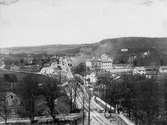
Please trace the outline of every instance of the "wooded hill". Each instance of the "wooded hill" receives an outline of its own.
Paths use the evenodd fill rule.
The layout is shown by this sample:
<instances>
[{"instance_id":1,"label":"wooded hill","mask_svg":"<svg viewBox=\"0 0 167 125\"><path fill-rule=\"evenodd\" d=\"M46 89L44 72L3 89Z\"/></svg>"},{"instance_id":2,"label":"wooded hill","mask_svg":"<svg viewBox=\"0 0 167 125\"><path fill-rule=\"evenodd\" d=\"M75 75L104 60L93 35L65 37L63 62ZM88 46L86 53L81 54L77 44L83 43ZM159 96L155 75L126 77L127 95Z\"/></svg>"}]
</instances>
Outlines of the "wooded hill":
<instances>
[{"instance_id":1,"label":"wooded hill","mask_svg":"<svg viewBox=\"0 0 167 125\"><path fill-rule=\"evenodd\" d=\"M93 57L94 56L99 56L104 53L105 53L113 57L115 63L129 63L130 58L131 58L136 55L137 59L137 65L145 65L145 63L147 63L146 65L152 64L152 65L156 64L161 65L159 64L165 65L167 62L167 38L155 38L135 37L121 37L123 38L107 39L103 40L99 42L90 44L84 44L64 45L49 45L45 46L27 47L21 47L9 48L10 52L12 52L12 54L19 53L30 53L37 54L42 53L62 55L81 56ZM148 55L150 56L143 57L143 56L145 52L146 52L150 53ZM122 52L121 49L128 49L128 51L126 52Z\"/></svg>"}]
</instances>

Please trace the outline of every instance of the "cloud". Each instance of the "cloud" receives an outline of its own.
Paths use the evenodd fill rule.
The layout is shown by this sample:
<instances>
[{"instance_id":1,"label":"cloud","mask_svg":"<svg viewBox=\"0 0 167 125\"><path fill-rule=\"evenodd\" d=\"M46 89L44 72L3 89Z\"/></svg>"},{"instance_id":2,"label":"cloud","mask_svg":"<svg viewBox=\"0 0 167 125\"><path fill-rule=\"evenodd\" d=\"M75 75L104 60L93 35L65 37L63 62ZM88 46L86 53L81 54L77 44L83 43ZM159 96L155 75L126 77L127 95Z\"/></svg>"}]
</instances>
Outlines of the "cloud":
<instances>
[{"instance_id":1,"label":"cloud","mask_svg":"<svg viewBox=\"0 0 167 125\"><path fill-rule=\"evenodd\" d=\"M113 2L118 3L126 3L138 5L150 6L154 4L161 3L166 3L167 1L167 0L112 0Z\"/></svg>"},{"instance_id":2,"label":"cloud","mask_svg":"<svg viewBox=\"0 0 167 125\"><path fill-rule=\"evenodd\" d=\"M116 3L116 0L21 0L15 4L11 6L5 6L1 7L0 32L1 35L0 40L0 46L33 45L45 44L66 43L75 43L79 42L81 43L88 42L86 43L95 42L105 38L110 38L128 36L144 36L159 37L167 35L166 31L162 25L167 25L163 22L167 17L167 5L162 3L166 1L154 1L151 5L147 6L140 3L146 0L123 0L118 0Z\"/></svg>"},{"instance_id":3,"label":"cloud","mask_svg":"<svg viewBox=\"0 0 167 125\"><path fill-rule=\"evenodd\" d=\"M143 5L149 6L153 4L154 2L151 0L147 0L141 3Z\"/></svg>"},{"instance_id":4,"label":"cloud","mask_svg":"<svg viewBox=\"0 0 167 125\"><path fill-rule=\"evenodd\" d=\"M10 5L15 3L19 1L20 0L0 0L0 4L3 5Z\"/></svg>"}]
</instances>

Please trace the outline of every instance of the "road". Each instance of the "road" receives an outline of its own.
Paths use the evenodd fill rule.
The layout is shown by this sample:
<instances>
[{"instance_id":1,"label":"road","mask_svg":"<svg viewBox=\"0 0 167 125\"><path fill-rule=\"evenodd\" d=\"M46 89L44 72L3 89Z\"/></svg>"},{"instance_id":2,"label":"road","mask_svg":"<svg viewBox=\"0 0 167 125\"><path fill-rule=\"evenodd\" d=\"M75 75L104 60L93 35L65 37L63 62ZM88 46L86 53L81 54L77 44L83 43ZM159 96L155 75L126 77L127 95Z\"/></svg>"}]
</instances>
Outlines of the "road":
<instances>
[{"instance_id":1,"label":"road","mask_svg":"<svg viewBox=\"0 0 167 125\"><path fill-rule=\"evenodd\" d=\"M118 122L119 122L117 116L118 115L115 115L111 118L109 118L107 119L104 114L105 113L101 113L97 111L103 110L105 109L98 104L96 102L93 97L92 99L91 97L90 102L90 118L91 116L90 124L93 125L119 125ZM77 91L76 103L77 107L81 109L82 107L83 109L83 97L84 99L84 109L85 109L84 111L86 115L84 122L85 124L86 125L88 124L88 118L89 102L89 97L88 93L86 89L83 85L79 85L81 86L77 89L76 93ZM120 124L123 125L128 125L126 124ZM69 93L68 91L67 93Z\"/></svg>"},{"instance_id":2,"label":"road","mask_svg":"<svg viewBox=\"0 0 167 125\"><path fill-rule=\"evenodd\" d=\"M102 107L97 104L93 98L91 100L91 106L90 104L91 110L91 115L92 117L90 118L94 118L93 119L91 124L94 125L98 124L96 125L117 125L116 117L115 116L115 120L114 122L112 118L112 120L110 119L105 118L104 113L100 113L96 110L99 109L105 110L102 108Z\"/></svg>"}]
</instances>

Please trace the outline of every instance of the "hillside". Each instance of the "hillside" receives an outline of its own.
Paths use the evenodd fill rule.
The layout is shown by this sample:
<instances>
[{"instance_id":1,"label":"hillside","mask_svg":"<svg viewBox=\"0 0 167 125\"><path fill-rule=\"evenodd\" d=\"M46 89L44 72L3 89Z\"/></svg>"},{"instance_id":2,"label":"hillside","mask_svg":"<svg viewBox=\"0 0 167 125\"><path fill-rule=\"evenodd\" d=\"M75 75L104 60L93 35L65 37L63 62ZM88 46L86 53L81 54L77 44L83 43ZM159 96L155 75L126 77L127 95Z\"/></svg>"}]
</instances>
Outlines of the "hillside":
<instances>
[{"instance_id":1,"label":"hillside","mask_svg":"<svg viewBox=\"0 0 167 125\"><path fill-rule=\"evenodd\" d=\"M2 48L1 51L2 53L7 51L8 49L9 53L15 54L22 53L31 53L35 54L44 53L53 54L65 51L67 50L76 49L82 45L45 45L43 46L36 46L30 47L32 46L28 47L18 47L6 48Z\"/></svg>"},{"instance_id":2,"label":"hillside","mask_svg":"<svg viewBox=\"0 0 167 125\"><path fill-rule=\"evenodd\" d=\"M166 51L167 54L167 38L153 38L135 37L121 37L123 38L107 39L103 40L99 42L91 44L81 44L63 45L48 45L44 46L26 47L21 47L5 48L11 51L9 52L16 53L43 53L45 52L50 54L68 52L72 53L83 52L84 52L87 50L88 53L90 51L92 54L92 51L99 53L108 52L106 53L114 52L123 48L136 49L144 50L147 49L156 48L163 51Z\"/></svg>"},{"instance_id":3,"label":"hillside","mask_svg":"<svg viewBox=\"0 0 167 125\"><path fill-rule=\"evenodd\" d=\"M130 56L135 55L141 58L142 54L149 51L151 56L150 56L148 60L152 60L157 62L158 60L163 59L164 59L164 63L167 58L167 38L155 38L135 37L122 37L124 38L106 39L96 43L89 44L85 44L65 45L51 45L45 46L29 47L25 47L9 48L10 52L15 53L35 53L33 54L42 53L66 55L81 56L93 57L91 56L98 56L104 53L108 54L113 57L116 61L116 63L120 61L120 58L124 57L123 61L122 62L126 63ZM128 49L128 51L123 53L122 51L120 50L124 48Z\"/></svg>"}]
</instances>

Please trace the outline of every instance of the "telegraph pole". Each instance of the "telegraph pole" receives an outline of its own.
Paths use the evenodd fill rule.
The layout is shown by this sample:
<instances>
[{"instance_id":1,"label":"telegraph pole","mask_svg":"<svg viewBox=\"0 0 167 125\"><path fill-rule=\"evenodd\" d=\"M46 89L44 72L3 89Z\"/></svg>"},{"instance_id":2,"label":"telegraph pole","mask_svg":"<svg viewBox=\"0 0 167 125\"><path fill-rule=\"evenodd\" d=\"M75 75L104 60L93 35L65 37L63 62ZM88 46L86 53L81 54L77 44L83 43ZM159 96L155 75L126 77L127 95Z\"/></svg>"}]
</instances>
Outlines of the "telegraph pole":
<instances>
[{"instance_id":1,"label":"telegraph pole","mask_svg":"<svg viewBox=\"0 0 167 125\"><path fill-rule=\"evenodd\" d=\"M82 120L83 125L84 125L84 112L85 108L84 110L85 106L84 108L85 99L84 90L83 92L83 122ZM85 65L85 69L83 78L84 78L84 85L82 86L85 86L86 81L86 63ZM84 76L85 76L85 77L84 77Z\"/></svg>"},{"instance_id":2,"label":"telegraph pole","mask_svg":"<svg viewBox=\"0 0 167 125\"><path fill-rule=\"evenodd\" d=\"M70 94L71 98L71 111L73 111L73 98L72 87L71 90Z\"/></svg>"},{"instance_id":3,"label":"telegraph pole","mask_svg":"<svg viewBox=\"0 0 167 125\"><path fill-rule=\"evenodd\" d=\"M89 107L88 112L88 125L90 125L90 103L91 97L91 93L89 93L89 102L88 109Z\"/></svg>"},{"instance_id":4,"label":"telegraph pole","mask_svg":"<svg viewBox=\"0 0 167 125\"><path fill-rule=\"evenodd\" d=\"M82 97L83 101L82 99L83 103L83 108L82 106L83 112L83 116L82 125L84 125L84 101L85 101L84 97L85 99L84 94L83 92L83 99Z\"/></svg>"},{"instance_id":5,"label":"telegraph pole","mask_svg":"<svg viewBox=\"0 0 167 125\"><path fill-rule=\"evenodd\" d=\"M62 82L61 78L62 80L61 75L61 69L59 72L59 81L61 85L61 80Z\"/></svg>"}]
</instances>

